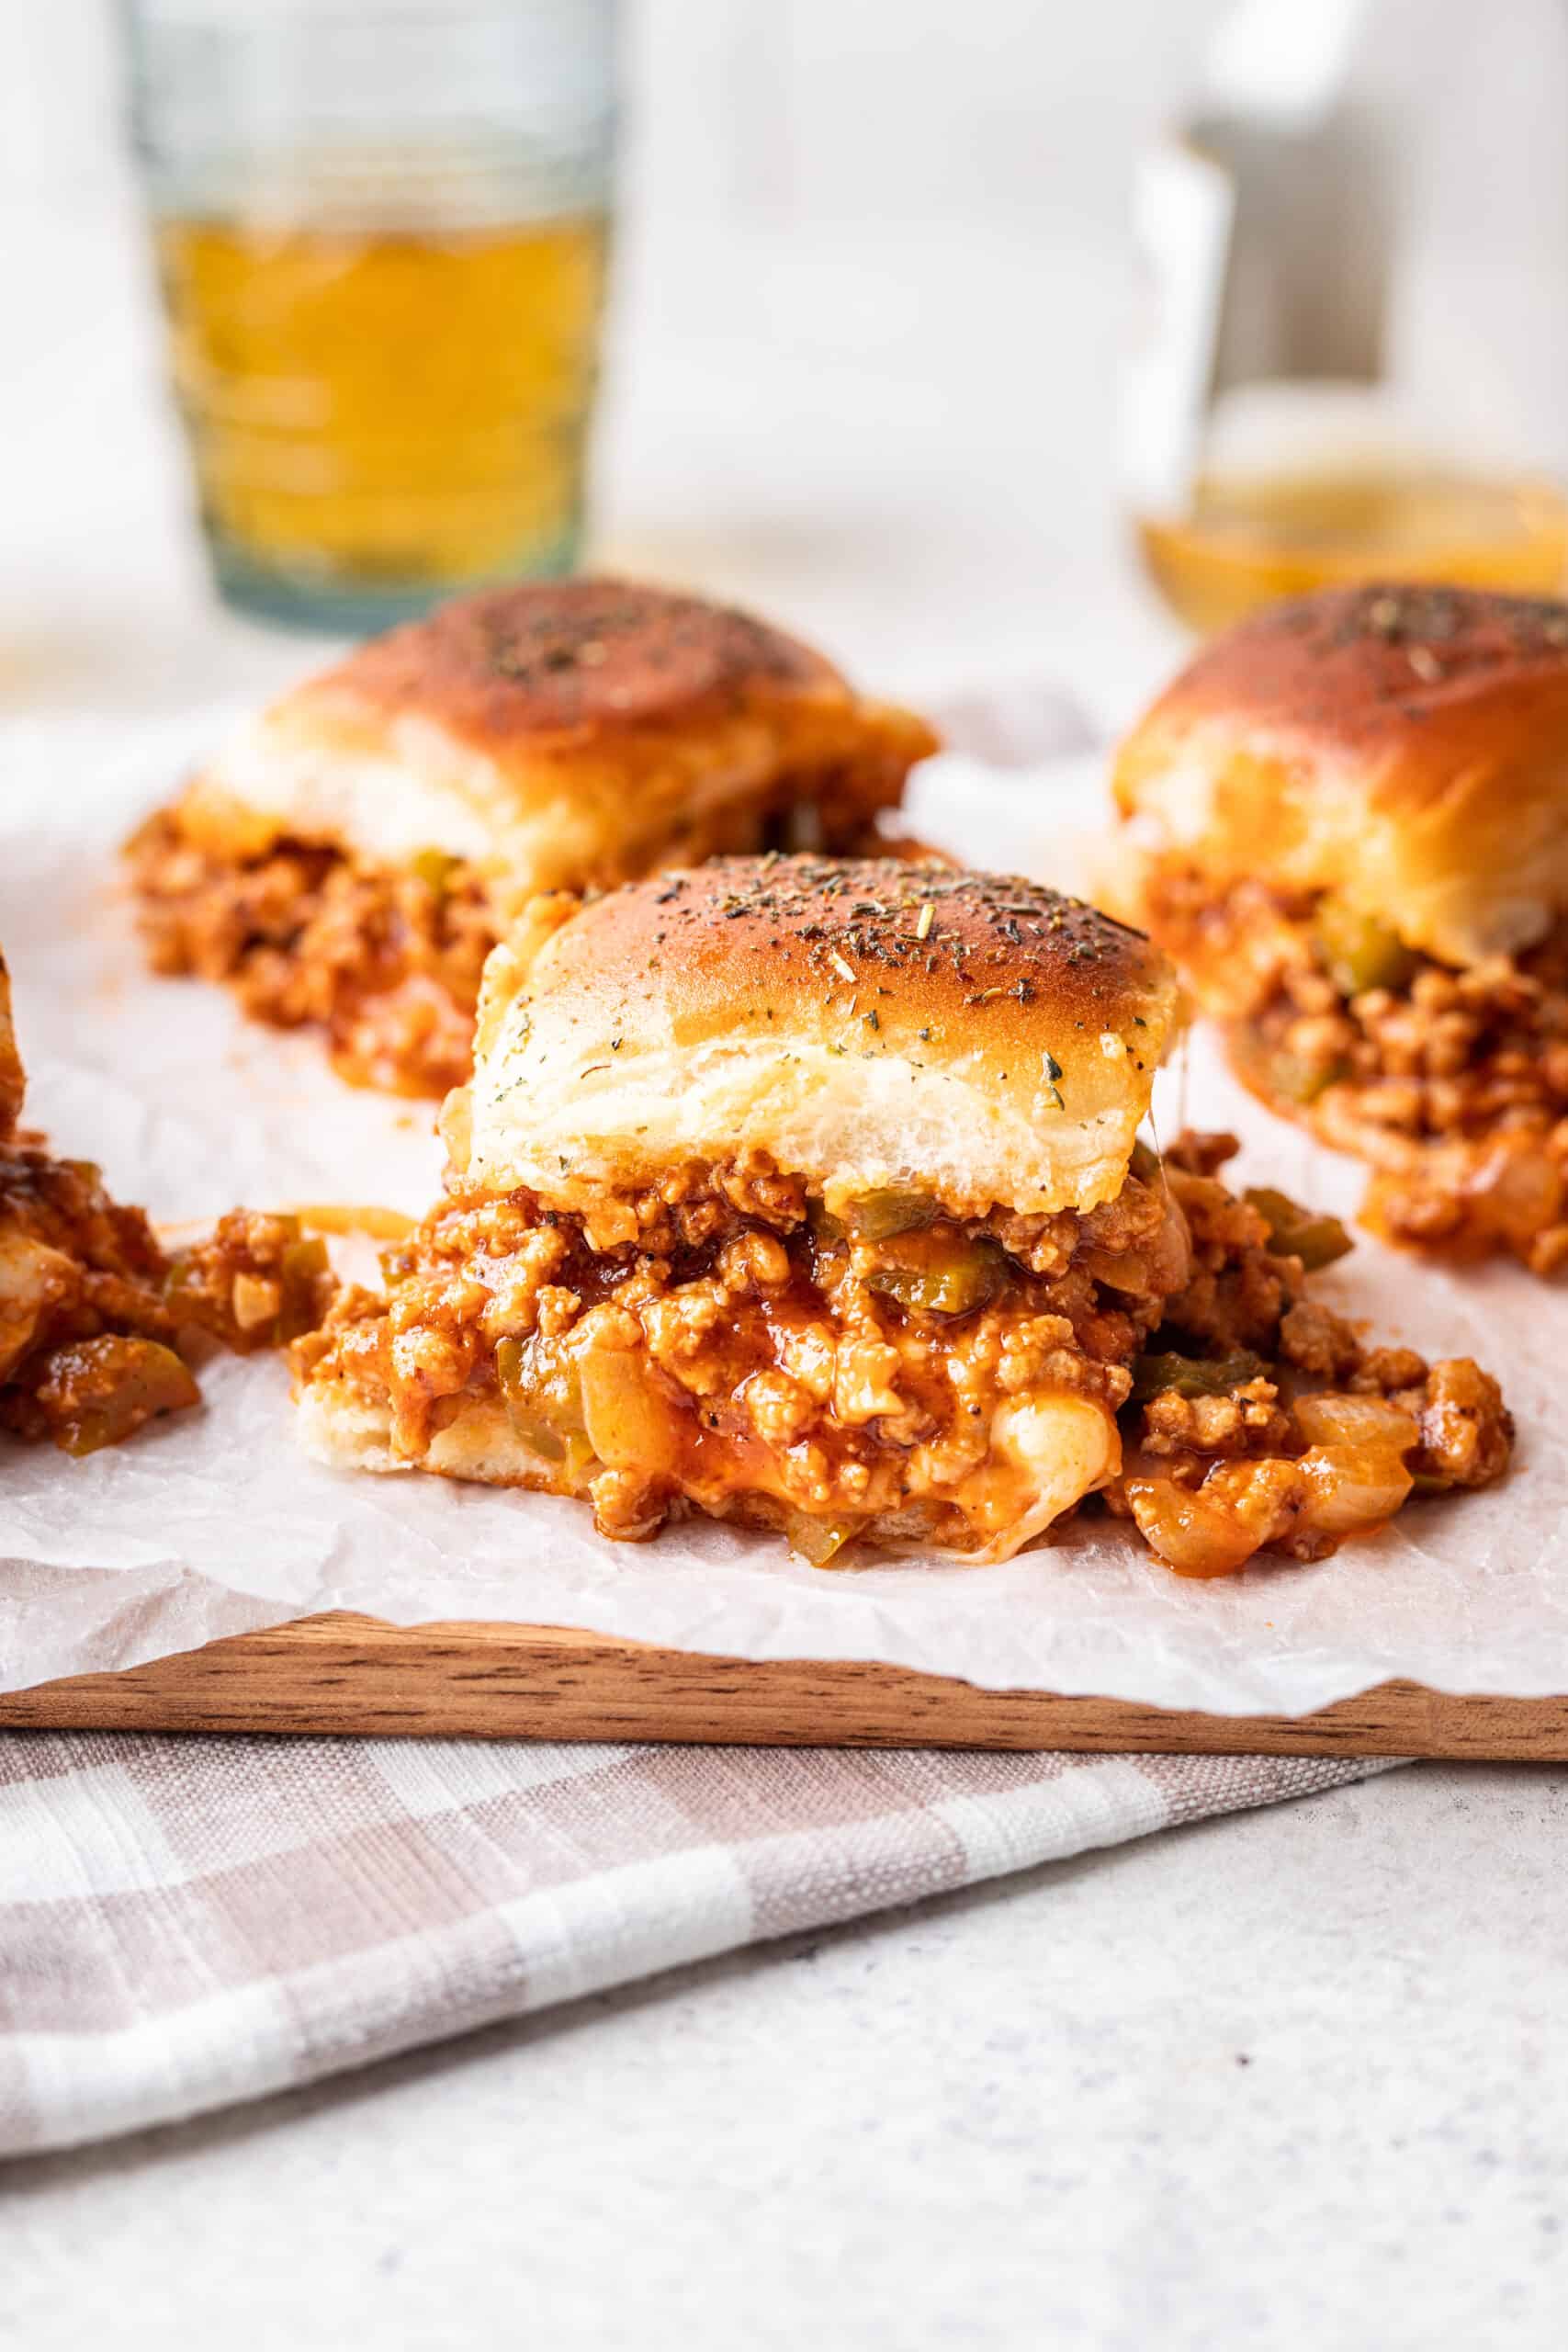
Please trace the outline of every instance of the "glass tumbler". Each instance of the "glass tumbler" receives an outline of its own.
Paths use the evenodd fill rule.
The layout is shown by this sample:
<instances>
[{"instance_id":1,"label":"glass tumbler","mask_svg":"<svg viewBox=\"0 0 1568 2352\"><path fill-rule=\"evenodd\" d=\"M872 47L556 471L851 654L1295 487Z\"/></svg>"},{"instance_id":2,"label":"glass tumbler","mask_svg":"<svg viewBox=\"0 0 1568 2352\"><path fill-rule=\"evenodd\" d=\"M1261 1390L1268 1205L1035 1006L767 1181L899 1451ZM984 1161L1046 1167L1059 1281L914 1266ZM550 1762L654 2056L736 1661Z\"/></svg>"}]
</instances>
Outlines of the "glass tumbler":
<instances>
[{"instance_id":1,"label":"glass tumbler","mask_svg":"<svg viewBox=\"0 0 1568 2352\"><path fill-rule=\"evenodd\" d=\"M386 627L471 585L570 570L578 554L606 263L614 148L616 0L123 0L133 141L147 191L177 401L192 458L206 541L220 592L231 605L265 617L341 634Z\"/></svg>"}]
</instances>

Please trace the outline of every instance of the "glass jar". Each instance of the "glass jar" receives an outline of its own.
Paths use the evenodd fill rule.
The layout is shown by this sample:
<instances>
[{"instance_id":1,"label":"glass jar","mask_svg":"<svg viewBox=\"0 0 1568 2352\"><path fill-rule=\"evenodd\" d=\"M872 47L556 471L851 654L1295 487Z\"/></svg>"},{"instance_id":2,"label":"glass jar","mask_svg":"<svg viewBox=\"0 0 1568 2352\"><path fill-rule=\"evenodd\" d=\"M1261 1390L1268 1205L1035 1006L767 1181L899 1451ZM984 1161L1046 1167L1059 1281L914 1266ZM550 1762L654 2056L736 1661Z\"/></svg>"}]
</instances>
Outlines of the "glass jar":
<instances>
[{"instance_id":1,"label":"glass jar","mask_svg":"<svg viewBox=\"0 0 1568 2352\"><path fill-rule=\"evenodd\" d=\"M1201 629L1224 624L1271 598L1355 578L1424 578L1543 594L1561 590L1568 563L1568 21L1550 0L1517 0L1504 13L1456 0L1246 0L1221 24L1197 104L1145 159L1135 187L1135 225L1148 281L1147 329L1129 374L1123 413L1123 485L1145 570L1177 614Z\"/></svg>"},{"instance_id":2,"label":"glass jar","mask_svg":"<svg viewBox=\"0 0 1568 2352\"><path fill-rule=\"evenodd\" d=\"M176 397L193 461L205 538L221 594L259 616L335 631L376 628L483 582L570 570L578 554L607 254L615 125L615 0L126 0L132 134L147 192Z\"/></svg>"}]
</instances>

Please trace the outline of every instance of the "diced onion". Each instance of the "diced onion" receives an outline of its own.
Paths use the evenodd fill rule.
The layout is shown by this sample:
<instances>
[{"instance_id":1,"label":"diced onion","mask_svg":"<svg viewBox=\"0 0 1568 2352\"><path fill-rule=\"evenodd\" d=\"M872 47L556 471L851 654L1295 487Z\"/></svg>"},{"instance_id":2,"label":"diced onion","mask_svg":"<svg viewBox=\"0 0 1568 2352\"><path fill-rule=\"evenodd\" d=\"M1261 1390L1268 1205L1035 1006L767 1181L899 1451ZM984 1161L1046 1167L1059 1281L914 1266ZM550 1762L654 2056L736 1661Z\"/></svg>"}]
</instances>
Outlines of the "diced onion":
<instances>
[{"instance_id":1,"label":"diced onion","mask_svg":"<svg viewBox=\"0 0 1568 2352\"><path fill-rule=\"evenodd\" d=\"M1303 1458L1299 1467L1309 1487L1311 1500L1303 1526L1337 1538L1380 1526L1396 1513L1411 1492L1413 1476L1397 1456L1374 1453L1362 1455L1352 1449L1313 1449Z\"/></svg>"},{"instance_id":2,"label":"diced onion","mask_svg":"<svg viewBox=\"0 0 1568 2352\"><path fill-rule=\"evenodd\" d=\"M1396 1513L1411 1491L1413 1477L1404 1456L1419 1442L1419 1430L1410 1416L1383 1398L1330 1395L1300 1399L1295 1407L1296 1420L1313 1445L1299 1465L1311 1493L1307 1523L1314 1529L1337 1537L1380 1525Z\"/></svg>"},{"instance_id":3,"label":"diced onion","mask_svg":"<svg viewBox=\"0 0 1568 2352\"><path fill-rule=\"evenodd\" d=\"M830 1564L838 1553L858 1534L866 1522L861 1518L825 1518L789 1507L784 1512L784 1528L790 1545L814 1566L824 1567Z\"/></svg>"},{"instance_id":4,"label":"diced onion","mask_svg":"<svg viewBox=\"0 0 1568 2352\"><path fill-rule=\"evenodd\" d=\"M1312 1445L1385 1448L1398 1454L1418 1442L1419 1430L1411 1416L1383 1397L1325 1394L1299 1397L1294 1406L1294 1419Z\"/></svg>"},{"instance_id":5,"label":"diced onion","mask_svg":"<svg viewBox=\"0 0 1568 2352\"><path fill-rule=\"evenodd\" d=\"M1137 1526L1151 1548L1181 1576L1208 1578L1235 1572L1271 1535L1284 1506L1298 1490L1296 1464L1271 1457L1263 1461L1226 1464L1213 1473L1199 1490L1190 1490L1168 1478L1133 1478L1126 1483L1126 1498Z\"/></svg>"}]
</instances>

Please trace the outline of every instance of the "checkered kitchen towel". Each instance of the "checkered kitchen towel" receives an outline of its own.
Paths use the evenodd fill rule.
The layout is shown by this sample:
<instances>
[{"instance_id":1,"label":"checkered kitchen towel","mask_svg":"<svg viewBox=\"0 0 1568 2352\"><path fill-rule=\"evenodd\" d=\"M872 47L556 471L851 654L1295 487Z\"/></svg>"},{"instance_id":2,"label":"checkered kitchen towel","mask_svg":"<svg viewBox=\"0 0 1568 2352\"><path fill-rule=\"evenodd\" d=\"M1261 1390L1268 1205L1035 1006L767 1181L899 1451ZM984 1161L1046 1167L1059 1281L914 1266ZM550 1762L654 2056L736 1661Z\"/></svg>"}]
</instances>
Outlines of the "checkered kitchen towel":
<instances>
[{"instance_id":1,"label":"checkered kitchen towel","mask_svg":"<svg viewBox=\"0 0 1568 2352\"><path fill-rule=\"evenodd\" d=\"M0 2153L66 2146L254 2098L744 1944L852 1917L1224 1811L1305 1794L1378 1769L1367 1764L1287 1759L1001 1755L9 1733L0 1736Z\"/></svg>"}]
</instances>

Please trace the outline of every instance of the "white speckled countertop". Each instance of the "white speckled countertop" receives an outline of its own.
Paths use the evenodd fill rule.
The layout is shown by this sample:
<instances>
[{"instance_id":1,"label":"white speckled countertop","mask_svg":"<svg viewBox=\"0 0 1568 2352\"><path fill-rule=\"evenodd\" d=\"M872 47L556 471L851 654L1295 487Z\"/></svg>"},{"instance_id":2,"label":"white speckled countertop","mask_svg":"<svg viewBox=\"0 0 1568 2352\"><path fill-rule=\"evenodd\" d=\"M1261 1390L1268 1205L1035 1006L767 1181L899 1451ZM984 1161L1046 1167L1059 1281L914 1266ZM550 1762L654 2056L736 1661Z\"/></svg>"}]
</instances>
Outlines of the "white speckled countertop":
<instances>
[{"instance_id":1,"label":"white speckled countertop","mask_svg":"<svg viewBox=\"0 0 1568 2352\"><path fill-rule=\"evenodd\" d=\"M1054 2346L1055 2352L1168 2352L1233 2346L1560 2346L1568 2279L1568 1953L1559 1846L1568 1784L1555 1770L1416 1768L1285 1808L1184 1830L803 1942L758 1951L211 2122L9 2169L0 2178L0 2346L16 2352L223 2344L226 2352L335 2352L348 2340L410 2352L513 2342L606 2351ZM905 692L1030 673L1065 676L1099 717L1114 719L1158 673L1175 640L1125 573L1107 481L1107 389L1122 290L1089 241L1034 251L934 232L863 260L852 237L802 243L716 287L694 245L679 275L630 256L623 354L604 444L602 556L746 596L822 639L870 682ZM262 693L299 671L312 650L213 614L175 520L180 469L156 400L130 224L96 202L6 240L6 315L37 324L0 391L8 562L0 582L0 757L7 731Z\"/></svg>"},{"instance_id":2,"label":"white speckled countertop","mask_svg":"<svg viewBox=\"0 0 1568 2352\"><path fill-rule=\"evenodd\" d=\"M1215 2347L1559 2347L1568 2211L1568 1954L1555 1860L1568 1797L1558 1772L1425 1766L1278 1809L1186 1829L855 1927L740 1955L259 2108L91 2153L11 2165L0 2180L0 2343L19 2352L144 2351L220 2341L230 2352L327 2352L351 2341L415 2352L525 2342L571 2352L799 2352L1050 2346L1058 2352L1215 2352Z\"/></svg>"}]
</instances>

